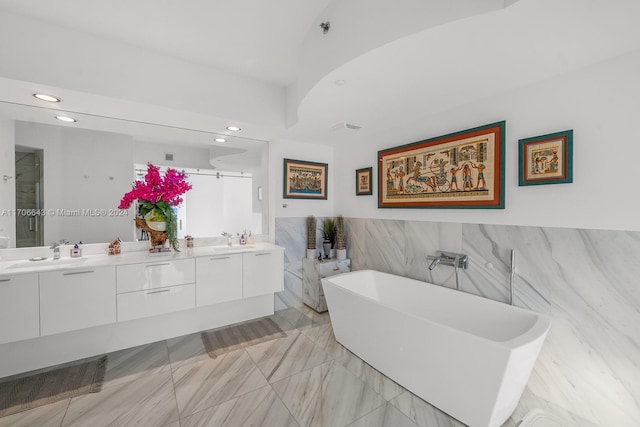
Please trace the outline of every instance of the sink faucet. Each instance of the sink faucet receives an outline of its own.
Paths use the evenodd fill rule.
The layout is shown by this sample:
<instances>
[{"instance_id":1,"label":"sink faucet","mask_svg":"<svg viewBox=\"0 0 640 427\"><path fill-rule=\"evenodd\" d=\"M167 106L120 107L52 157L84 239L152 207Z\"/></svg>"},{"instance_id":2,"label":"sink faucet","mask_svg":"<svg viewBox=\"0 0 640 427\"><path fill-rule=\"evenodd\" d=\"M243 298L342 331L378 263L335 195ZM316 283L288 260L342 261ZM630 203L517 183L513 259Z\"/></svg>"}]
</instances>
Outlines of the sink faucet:
<instances>
[{"instance_id":1,"label":"sink faucet","mask_svg":"<svg viewBox=\"0 0 640 427\"><path fill-rule=\"evenodd\" d=\"M224 232L220 235L227 237L227 242L228 246L232 246L232 234L227 232Z\"/></svg>"},{"instance_id":2,"label":"sink faucet","mask_svg":"<svg viewBox=\"0 0 640 427\"><path fill-rule=\"evenodd\" d=\"M60 246L68 243L63 239L58 242L53 242L49 249L53 249L53 259L55 260L60 259Z\"/></svg>"}]
</instances>

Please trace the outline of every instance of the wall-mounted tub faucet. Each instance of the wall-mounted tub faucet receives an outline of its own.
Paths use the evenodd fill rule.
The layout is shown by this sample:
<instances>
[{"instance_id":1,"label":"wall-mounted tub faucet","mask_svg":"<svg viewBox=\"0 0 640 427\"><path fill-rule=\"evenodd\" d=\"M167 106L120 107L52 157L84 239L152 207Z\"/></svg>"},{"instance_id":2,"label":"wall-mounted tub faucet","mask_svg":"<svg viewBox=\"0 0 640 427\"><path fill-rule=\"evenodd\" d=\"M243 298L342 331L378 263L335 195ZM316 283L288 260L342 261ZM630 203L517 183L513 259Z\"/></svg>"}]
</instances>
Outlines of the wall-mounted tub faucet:
<instances>
[{"instance_id":1,"label":"wall-mounted tub faucet","mask_svg":"<svg viewBox=\"0 0 640 427\"><path fill-rule=\"evenodd\" d=\"M468 255L443 251L437 251L435 256L427 255L427 261L431 262L428 268L432 270L439 264L450 266L457 268L468 269Z\"/></svg>"},{"instance_id":2,"label":"wall-mounted tub faucet","mask_svg":"<svg viewBox=\"0 0 640 427\"><path fill-rule=\"evenodd\" d=\"M456 279L456 289L460 291L461 281L459 275L459 269L468 269L469 256L465 254L455 253L443 251L437 251L435 256L428 255L426 258L429 263L428 270L430 271L434 270L437 265L440 264L454 267Z\"/></svg>"}]
</instances>

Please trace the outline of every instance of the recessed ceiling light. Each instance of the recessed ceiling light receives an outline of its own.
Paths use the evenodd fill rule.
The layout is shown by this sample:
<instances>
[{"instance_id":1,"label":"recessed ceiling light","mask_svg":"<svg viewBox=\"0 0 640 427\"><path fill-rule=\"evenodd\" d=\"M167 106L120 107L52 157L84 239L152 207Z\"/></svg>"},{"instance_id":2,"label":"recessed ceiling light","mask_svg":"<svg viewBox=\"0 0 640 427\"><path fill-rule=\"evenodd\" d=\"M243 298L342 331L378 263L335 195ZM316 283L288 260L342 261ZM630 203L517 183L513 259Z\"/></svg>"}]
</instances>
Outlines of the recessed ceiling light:
<instances>
[{"instance_id":1,"label":"recessed ceiling light","mask_svg":"<svg viewBox=\"0 0 640 427\"><path fill-rule=\"evenodd\" d=\"M339 79L334 81L334 84L338 86L342 86L346 84L346 80Z\"/></svg>"},{"instance_id":2,"label":"recessed ceiling light","mask_svg":"<svg viewBox=\"0 0 640 427\"><path fill-rule=\"evenodd\" d=\"M33 96L38 99L43 101L50 102L60 102L63 101L59 98L51 95L39 93L34 93Z\"/></svg>"},{"instance_id":3,"label":"recessed ceiling light","mask_svg":"<svg viewBox=\"0 0 640 427\"><path fill-rule=\"evenodd\" d=\"M70 123L77 122L77 120L71 117L60 115L56 115L55 118L61 121Z\"/></svg>"},{"instance_id":4,"label":"recessed ceiling light","mask_svg":"<svg viewBox=\"0 0 640 427\"><path fill-rule=\"evenodd\" d=\"M226 129L230 131L240 131L241 129L240 127L234 126L227 126Z\"/></svg>"},{"instance_id":5,"label":"recessed ceiling light","mask_svg":"<svg viewBox=\"0 0 640 427\"><path fill-rule=\"evenodd\" d=\"M215 142L223 143L228 141L227 140L223 138L217 138L216 137Z\"/></svg>"}]
</instances>

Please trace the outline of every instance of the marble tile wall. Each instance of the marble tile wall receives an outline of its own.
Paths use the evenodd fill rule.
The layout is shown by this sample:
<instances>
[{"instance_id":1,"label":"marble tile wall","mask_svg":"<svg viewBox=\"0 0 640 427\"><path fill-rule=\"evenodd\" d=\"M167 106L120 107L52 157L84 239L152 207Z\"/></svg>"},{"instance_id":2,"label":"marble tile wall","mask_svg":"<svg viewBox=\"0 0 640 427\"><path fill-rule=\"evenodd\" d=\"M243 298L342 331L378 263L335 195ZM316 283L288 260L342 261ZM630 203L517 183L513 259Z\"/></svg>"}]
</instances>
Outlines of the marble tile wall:
<instances>
[{"instance_id":1,"label":"marble tile wall","mask_svg":"<svg viewBox=\"0 0 640 427\"><path fill-rule=\"evenodd\" d=\"M519 407L520 411L542 407L551 408L565 416L583 419L597 425L640 426L640 295L640 232L423 222L413 221L346 218L348 256L352 261L352 270L375 269L451 287L456 285L452 267L440 266L428 273L425 256L439 250L467 253L470 258L470 266L462 276L462 291L504 302L508 300L509 288L510 250L516 249L516 274L514 282L514 304L549 314L553 320L553 324ZM296 292L302 288L301 262L305 247L304 218L282 218L276 220L276 243L285 247L285 273L288 277L286 288Z\"/></svg>"}]
</instances>

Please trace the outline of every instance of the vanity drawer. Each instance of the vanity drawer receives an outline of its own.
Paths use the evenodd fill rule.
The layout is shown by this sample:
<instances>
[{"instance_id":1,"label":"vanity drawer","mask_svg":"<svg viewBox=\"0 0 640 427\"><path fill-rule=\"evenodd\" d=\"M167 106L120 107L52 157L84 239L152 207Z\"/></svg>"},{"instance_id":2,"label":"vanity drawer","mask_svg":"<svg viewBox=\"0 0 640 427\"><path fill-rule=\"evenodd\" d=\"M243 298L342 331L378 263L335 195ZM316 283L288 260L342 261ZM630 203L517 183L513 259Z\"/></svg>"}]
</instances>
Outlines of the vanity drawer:
<instances>
[{"instance_id":1,"label":"vanity drawer","mask_svg":"<svg viewBox=\"0 0 640 427\"><path fill-rule=\"evenodd\" d=\"M195 284L191 284L139 291L117 295L117 321L124 321L158 315L183 310L195 308Z\"/></svg>"},{"instance_id":2,"label":"vanity drawer","mask_svg":"<svg viewBox=\"0 0 640 427\"><path fill-rule=\"evenodd\" d=\"M117 266L117 293L125 293L171 286L187 284L195 282L195 259L181 259L179 260L160 260L146 263Z\"/></svg>"}]
</instances>

